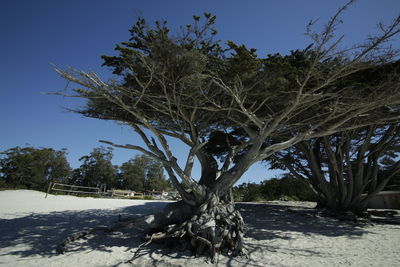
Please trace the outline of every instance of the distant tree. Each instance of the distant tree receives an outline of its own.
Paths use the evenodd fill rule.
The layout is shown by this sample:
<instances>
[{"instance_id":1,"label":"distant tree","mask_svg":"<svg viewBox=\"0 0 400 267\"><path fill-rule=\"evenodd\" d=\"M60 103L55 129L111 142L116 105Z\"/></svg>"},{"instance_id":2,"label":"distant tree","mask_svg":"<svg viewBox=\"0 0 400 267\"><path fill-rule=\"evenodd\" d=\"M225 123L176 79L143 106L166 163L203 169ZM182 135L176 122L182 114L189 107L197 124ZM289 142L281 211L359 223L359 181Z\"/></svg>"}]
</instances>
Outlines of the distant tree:
<instances>
[{"instance_id":1,"label":"distant tree","mask_svg":"<svg viewBox=\"0 0 400 267\"><path fill-rule=\"evenodd\" d=\"M67 181L71 173L71 168L66 158L66 151L65 149L58 151L51 148L18 147L14 147L0 153L0 171L1 179L4 179L6 186L13 188L23 188L39 190L45 190L48 183L54 181L63 182Z\"/></svg>"},{"instance_id":2,"label":"distant tree","mask_svg":"<svg viewBox=\"0 0 400 267\"><path fill-rule=\"evenodd\" d=\"M303 180L299 179L288 174L284 174L282 178L275 178L269 179L264 181L259 184L253 183L244 183L238 186L235 186L233 190L235 201L240 201L251 202L263 200L278 200L284 198L289 200L310 201L315 201L315 197L313 192L309 186L308 183Z\"/></svg>"},{"instance_id":3,"label":"distant tree","mask_svg":"<svg viewBox=\"0 0 400 267\"><path fill-rule=\"evenodd\" d=\"M83 185L83 181L81 168L78 167L78 168L73 169L70 177L67 183L69 184L76 185Z\"/></svg>"},{"instance_id":4,"label":"distant tree","mask_svg":"<svg viewBox=\"0 0 400 267\"><path fill-rule=\"evenodd\" d=\"M168 182L165 178L163 170L163 166L157 161L145 155L141 155L135 157L127 162L123 163L120 168L120 172L121 186L125 189L136 191L152 190L161 191L168 189Z\"/></svg>"},{"instance_id":5,"label":"distant tree","mask_svg":"<svg viewBox=\"0 0 400 267\"><path fill-rule=\"evenodd\" d=\"M160 162L153 160L155 159L150 159L149 164L147 167L146 180L145 188L148 190L163 191L167 190L169 184L164 175L163 168L162 164Z\"/></svg>"},{"instance_id":6,"label":"distant tree","mask_svg":"<svg viewBox=\"0 0 400 267\"><path fill-rule=\"evenodd\" d=\"M263 181L260 186L261 187L260 190L263 196L266 200L270 200L270 201L274 200L278 200L282 195L280 188L280 180L277 178L271 178L271 179Z\"/></svg>"},{"instance_id":7,"label":"distant tree","mask_svg":"<svg viewBox=\"0 0 400 267\"><path fill-rule=\"evenodd\" d=\"M116 121L132 127L146 146L117 144L106 140L102 142L117 147L137 150L161 162L174 186L182 197L182 201L167 206L164 212L135 219L132 223L155 234L149 236L149 240L183 240L198 253L209 252L214 262L217 252L225 249L236 255L243 254L243 219L234 205L231 190L233 186L252 165L269 157L275 153L303 141L375 123L388 122L398 117L400 99L399 80L396 65L391 64L396 60L396 52L385 44L400 32L400 16L388 25L381 24L379 33L375 36L370 36L367 42L353 47L340 47L342 37L335 38L335 30L340 21L339 16L349 5L345 5L335 14L319 34L312 31L312 22L307 29L307 34L312 40L312 45L284 56L276 54L260 58L256 55L256 50L228 41L225 49L215 37L217 32L214 27L216 17L206 12L202 21L195 15L193 23L182 28L179 36L172 35L165 22L157 22L153 28L142 18L131 28L129 41L116 46L117 56L104 56L104 65L111 67L118 78L104 82L97 74L71 69L56 71L67 80L80 86L71 93L59 92L60 95L84 98L87 102L84 107L76 112L88 117ZM388 65L385 78L378 84L360 86L348 78L358 72L379 68L384 65ZM222 164L218 165L216 157L205 148L216 131L226 134L225 143L226 153L220 157ZM177 139L188 146L188 156L183 166L179 165L168 138ZM202 173L198 182L191 176L196 156L200 163ZM391 112L382 117L379 111L387 106ZM238 142L230 142L230 137L237 137ZM280 141L272 143L279 135Z\"/></svg>"},{"instance_id":8,"label":"distant tree","mask_svg":"<svg viewBox=\"0 0 400 267\"><path fill-rule=\"evenodd\" d=\"M235 199L235 201L239 201L250 202L259 201L264 199L261 192L261 187L259 184L253 183L244 183L240 185L233 188L233 195Z\"/></svg>"},{"instance_id":9,"label":"distant tree","mask_svg":"<svg viewBox=\"0 0 400 267\"><path fill-rule=\"evenodd\" d=\"M389 125L380 126L376 125L359 130L347 131L329 136L308 140L275 154L275 166L286 167L293 175L310 183L317 194L319 206L342 212L349 211L359 213L365 210L369 201L386 186L391 179L400 173L400 164L398 151L400 142L400 123L394 123Z\"/></svg>"},{"instance_id":10,"label":"distant tree","mask_svg":"<svg viewBox=\"0 0 400 267\"><path fill-rule=\"evenodd\" d=\"M150 160L148 157L141 155L129 160L129 161L122 164L120 168L120 172L121 186L125 189L136 191L142 191L145 189L146 169L147 165Z\"/></svg>"},{"instance_id":11,"label":"distant tree","mask_svg":"<svg viewBox=\"0 0 400 267\"><path fill-rule=\"evenodd\" d=\"M73 183L84 186L97 187L105 186L108 188L114 187L116 180L116 168L112 164L111 160L113 156L112 152L112 148L98 147L100 148L94 148L92 152L88 155L84 156L79 159L82 163L82 164L78 169L74 170Z\"/></svg>"},{"instance_id":12,"label":"distant tree","mask_svg":"<svg viewBox=\"0 0 400 267\"><path fill-rule=\"evenodd\" d=\"M288 173L279 178L273 178L269 180L263 181L261 184L261 193L264 198L268 200L276 200L285 197L289 200L310 201L315 201L316 199L313 191L310 187L307 181L295 177Z\"/></svg>"}]
</instances>

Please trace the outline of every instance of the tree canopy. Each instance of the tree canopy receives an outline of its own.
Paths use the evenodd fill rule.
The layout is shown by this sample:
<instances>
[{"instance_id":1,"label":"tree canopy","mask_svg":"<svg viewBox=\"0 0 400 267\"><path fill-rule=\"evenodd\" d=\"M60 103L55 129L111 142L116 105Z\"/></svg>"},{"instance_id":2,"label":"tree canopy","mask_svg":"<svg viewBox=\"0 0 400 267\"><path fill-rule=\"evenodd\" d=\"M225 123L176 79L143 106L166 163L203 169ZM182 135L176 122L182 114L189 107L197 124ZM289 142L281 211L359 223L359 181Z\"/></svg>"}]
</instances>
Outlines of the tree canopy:
<instances>
[{"instance_id":1,"label":"tree canopy","mask_svg":"<svg viewBox=\"0 0 400 267\"><path fill-rule=\"evenodd\" d=\"M98 147L99 148L94 148L92 152L88 155L83 156L79 159L82 163L80 167L74 171L72 178L71 183L83 186L96 187L102 187L113 188L116 183L116 169L113 165L111 161L113 156L112 152L112 148Z\"/></svg>"},{"instance_id":2,"label":"tree canopy","mask_svg":"<svg viewBox=\"0 0 400 267\"><path fill-rule=\"evenodd\" d=\"M241 141L229 146L223 170L214 170L226 173L216 182L218 189L232 186L250 165L298 142L373 123L384 123L398 119L399 90L398 85L398 65L393 57L394 51L384 47L385 42L399 32L399 18L387 27L381 26L381 34L371 38L364 44L348 49L340 49L341 38L335 39L333 34L338 22L337 14L329 22L320 34L313 33L309 27L308 32L314 43L305 49L293 51L287 56L272 54L264 58L256 57L255 50L229 42L224 50L220 42L213 39L216 32L213 26L215 17L205 13L205 21L202 25L199 19L182 30L181 37L172 36L165 22L157 22L153 29L142 18L130 29L131 39L115 47L120 56L103 56L105 66L110 66L121 79L104 82L95 74L72 70L57 70L65 78L84 87L75 90L77 96L88 100L86 107L77 111L85 116L118 121L131 126L142 138L148 148L128 144L122 147L138 150L164 163L178 188L180 183L174 177L176 173L184 184L191 186L197 184L191 177L191 168L194 155L202 159L203 148L217 131L234 135L236 131L241 131ZM183 168L178 166L164 136L171 136L179 139L190 147L187 165ZM369 82L360 82L356 75L367 72L374 73L383 68L382 75L371 75ZM236 165L230 165L232 156L245 151ZM268 140L274 137L282 137L281 141L270 145ZM379 115L384 108L386 116Z\"/></svg>"},{"instance_id":3,"label":"tree canopy","mask_svg":"<svg viewBox=\"0 0 400 267\"><path fill-rule=\"evenodd\" d=\"M168 189L168 181L165 179L162 166L160 163L149 157L144 155L140 155L133 158L126 162L121 165L119 174L120 180L120 187L126 189L137 191L146 191L144 190L153 191L151 190L159 191L163 191Z\"/></svg>"},{"instance_id":4,"label":"tree canopy","mask_svg":"<svg viewBox=\"0 0 400 267\"><path fill-rule=\"evenodd\" d=\"M18 188L23 188L39 190L44 190L50 182L63 182L67 180L71 172L71 168L66 158L66 150L60 150L58 151L51 148L36 148L28 146L23 148L19 147L14 147L0 153L0 172L1 178L5 180L5 184L7 187Z\"/></svg>"}]
</instances>

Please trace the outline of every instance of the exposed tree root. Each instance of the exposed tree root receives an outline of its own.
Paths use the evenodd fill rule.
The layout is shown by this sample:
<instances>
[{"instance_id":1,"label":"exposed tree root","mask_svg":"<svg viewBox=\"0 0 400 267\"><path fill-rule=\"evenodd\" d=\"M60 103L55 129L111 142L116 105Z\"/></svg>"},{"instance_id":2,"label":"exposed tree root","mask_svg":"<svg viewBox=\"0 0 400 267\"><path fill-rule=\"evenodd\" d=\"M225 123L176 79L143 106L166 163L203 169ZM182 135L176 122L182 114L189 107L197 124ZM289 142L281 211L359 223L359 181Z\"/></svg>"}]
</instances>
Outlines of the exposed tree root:
<instances>
[{"instance_id":1,"label":"exposed tree root","mask_svg":"<svg viewBox=\"0 0 400 267\"><path fill-rule=\"evenodd\" d=\"M103 230L108 230L108 228L104 227L96 227L89 230L80 232L70 236L62 243L58 245L56 249L57 253L62 254L64 254L66 250L66 245L80 239L82 239L91 234L94 232Z\"/></svg>"},{"instance_id":2,"label":"exposed tree root","mask_svg":"<svg viewBox=\"0 0 400 267\"><path fill-rule=\"evenodd\" d=\"M139 251L151 243L155 242L168 244L168 247L173 248L190 249L195 255L206 255L210 256L212 263L216 262L218 253L222 251L229 253L234 256L244 255L243 240L244 223L240 214L234 207L233 203L220 202L216 196L213 196L205 203L197 207L189 207L185 204L181 202L173 203L167 206L163 213L149 215L142 217L132 219L129 221L117 224L111 228L103 227L97 227L71 236L57 247L57 252L64 253L66 245L84 237L97 231L111 232L124 227L132 227L144 230L149 233L145 237L145 242L138 247L132 260L138 255Z\"/></svg>"},{"instance_id":3,"label":"exposed tree root","mask_svg":"<svg viewBox=\"0 0 400 267\"><path fill-rule=\"evenodd\" d=\"M115 225L112 227L95 227L85 231L79 232L75 234L68 237L65 241L58 245L56 249L57 253L62 254L66 253L66 245L75 241L85 238L89 235L94 233L95 232L99 231L108 232L112 232L119 229L126 227L131 226L132 222L128 222L124 223L119 223Z\"/></svg>"},{"instance_id":4,"label":"exposed tree root","mask_svg":"<svg viewBox=\"0 0 400 267\"><path fill-rule=\"evenodd\" d=\"M214 264L217 260L217 255L222 251L230 253L234 256L244 255L243 240L244 223L240 213L234 208L233 204L221 203L215 198L211 198L208 202L199 206L194 215L182 222L170 224L155 232L146 236L146 242L139 246L135 255L145 246L153 242L163 242L168 243L169 247L179 247L189 249L196 255L208 255Z\"/></svg>"}]
</instances>

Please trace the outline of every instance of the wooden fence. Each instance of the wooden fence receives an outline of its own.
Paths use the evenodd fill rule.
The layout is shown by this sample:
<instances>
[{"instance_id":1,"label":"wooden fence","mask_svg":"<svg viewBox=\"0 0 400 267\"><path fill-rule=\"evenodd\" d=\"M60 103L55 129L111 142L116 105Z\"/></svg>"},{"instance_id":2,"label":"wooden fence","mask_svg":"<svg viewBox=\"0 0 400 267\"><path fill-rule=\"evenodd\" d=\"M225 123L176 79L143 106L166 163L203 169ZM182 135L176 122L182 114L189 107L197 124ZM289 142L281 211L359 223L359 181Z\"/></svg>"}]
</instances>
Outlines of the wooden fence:
<instances>
[{"instance_id":1,"label":"wooden fence","mask_svg":"<svg viewBox=\"0 0 400 267\"><path fill-rule=\"evenodd\" d=\"M70 193L93 194L100 195L101 191L100 188L96 187L89 187L72 185L57 183L50 183L46 194L45 198L47 198L47 195L52 191L58 191Z\"/></svg>"}]
</instances>

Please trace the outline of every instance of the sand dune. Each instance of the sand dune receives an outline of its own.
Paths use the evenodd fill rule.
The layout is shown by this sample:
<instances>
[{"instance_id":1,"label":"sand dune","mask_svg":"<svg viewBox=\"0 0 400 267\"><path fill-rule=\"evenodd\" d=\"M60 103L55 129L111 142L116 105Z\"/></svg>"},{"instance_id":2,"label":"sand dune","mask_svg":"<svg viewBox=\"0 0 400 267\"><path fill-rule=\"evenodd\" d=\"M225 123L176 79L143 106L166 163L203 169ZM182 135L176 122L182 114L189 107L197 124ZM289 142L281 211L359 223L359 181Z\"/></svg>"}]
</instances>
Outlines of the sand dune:
<instances>
[{"instance_id":1,"label":"sand dune","mask_svg":"<svg viewBox=\"0 0 400 267\"><path fill-rule=\"evenodd\" d=\"M101 225L110 226L121 217L144 214L161 209L168 202L152 201L82 198L70 196L58 196L50 195L46 200L42 192L23 190L0 191L0 266L182 266L213 266L206 257L195 258L188 252L170 252L166 249L153 244L141 251L133 261L133 265L125 262L132 258L141 240L142 233L137 230L127 229L107 234L94 234L87 239L68 246L68 253L59 256L55 250L56 246L72 233L78 232L88 228ZM400 266L400 225L378 224L359 226L324 217L316 217L313 209L314 203L300 202L273 202L264 204L242 203L236 205L242 213L247 226L245 242L248 253L248 258L232 258L227 255L219 255L217 266L391 266Z\"/></svg>"}]
</instances>

